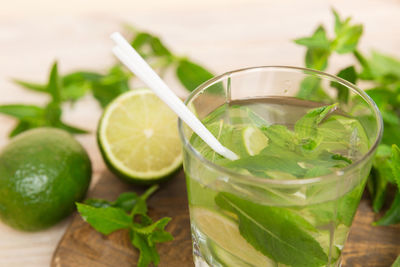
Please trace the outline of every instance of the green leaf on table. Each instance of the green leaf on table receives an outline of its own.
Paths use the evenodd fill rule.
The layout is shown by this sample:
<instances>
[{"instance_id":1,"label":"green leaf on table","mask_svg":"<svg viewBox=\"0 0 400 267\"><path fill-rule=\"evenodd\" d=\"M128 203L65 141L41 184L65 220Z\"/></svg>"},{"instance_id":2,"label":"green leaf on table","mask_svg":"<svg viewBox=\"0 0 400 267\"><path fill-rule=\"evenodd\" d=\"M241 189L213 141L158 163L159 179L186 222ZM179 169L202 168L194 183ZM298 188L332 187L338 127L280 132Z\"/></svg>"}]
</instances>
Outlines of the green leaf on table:
<instances>
[{"instance_id":1,"label":"green leaf on table","mask_svg":"<svg viewBox=\"0 0 400 267\"><path fill-rule=\"evenodd\" d=\"M353 65L343 69L336 75L339 77L353 84L355 84L357 80L357 74L355 69ZM349 98L349 89L345 86L340 83L331 81L331 86L337 89L338 93L337 98L340 102L347 103Z\"/></svg>"},{"instance_id":2,"label":"green leaf on table","mask_svg":"<svg viewBox=\"0 0 400 267\"><path fill-rule=\"evenodd\" d=\"M42 117L44 112L43 108L37 106L31 105L13 104L9 104L11 105L1 105L0 108L0 113L4 114L20 119L26 119L30 118L33 119L37 118Z\"/></svg>"},{"instance_id":3,"label":"green leaf on table","mask_svg":"<svg viewBox=\"0 0 400 267\"><path fill-rule=\"evenodd\" d=\"M49 92L52 97L52 101L58 103L61 101L61 80L58 74L58 66L57 62L54 62L51 69L49 78L47 86L46 91Z\"/></svg>"},{"instance_id":4,"label":"green leaf on table","mask_svg":"<svg viewBox=\"0 0 400 267\"><path fill-rule=\"evenodd\" d=\"M149 196L154 193L154 191L158 189L158 185L154 185L147 190L139 197L135 192L127 192L121 193L115 201L109 201L101 199L92 198L85 200L85 204L98 208L112 207L121 209L128 213L141 214L145 214L147 211L146 201ZM134 210L136 205L141 206Z\"/></svg>"},{"instance_id":5,"label":"green leaf on table","mask_svg":"<svg viewBox=\"0 0 400 267\"><path fill-rule=\"evenodd\" d=\"M330 48L331 44L326 35L326 31L321 24L314 32L312 36L308 37L300 38L295 40L296 43L307 47L306 57L305 59L306 67L319 70L325 70L328 64L328 59L331 53Z\"/></svg>"},{"instance_id":6,"label":"green leaf on table","mask_svg":"<svg viewBox=\"0 0 400 267\"><path fill-rule=\"evenodd\" d=\"M61 121L60 121L53 126L56 126L58 128L62 129L72 134L86 134L90 132L84 129L78 128L74 126L67 124Z\"/></svg>"},{"instance_id":7,"label":"green leaf on table","mask_svg":"<svg viewBox=\"0 0 400 267\"><path fill-rule=\"evenodd\" d=\"M111 101L121 94L129 90L129 84L130 74L123 70L121 66L116 65L108 71L109 72L100 79L93 81L92 86L93 95L98 101L103 108L108 105Z\"/></svg>"},{"instance_id":8,"label":"green leaf on table","mask_svg":"<svg viewBox=\"0 0 400 267\"><path fill-rule=\"evenodd\" d=\"M335 30L336 38L332 42L332 49L336 51L337 53L342 54L353 52L356 48L359 40L363 32L363 26L359 24L355 25L350 25L350 17L342 21L337 13L334 9L333 11L335 19Z\"/></svg>"},{"instance_id":9,"label":"green leaf on table","mask_svg":"<svg viewBox=\"0 0 400 267\"><path fill-rule=\"evenodd\" d=\"M164 217L158 221L148 224L139 224L135 223L133 227L137 233L144 235L146 235L148 240L150 243L150 245L154 245L153 239L152 235L157 231L164 231L165 226L168 224L171 219L172 218L166 217ZM168 241L170 240L165 240Z\"/></svg>"},{"instance_id":10,"label":"green leaf on table","mask_svg":"<svg viewBox=\"0 0 400 267\"><path fill-rule=\"evenodd\" d=\"M129 229L132 225L132 219L124 210L117 208L112 207L98 208L91 206L85 204L77 203L77 208L83 219L86 221L94 228L98 231L106 235L120 229Z\"/></svg>"},{"instance_id":11,"label":"green leaf on table","mask_svg":"<svg viewBox=\"0 0 400 267\"><path fill-rule=\"evenodd\" d=\"M140 198L136 193L132 192L126 192L121 194L120 194L116 200L111 204L113 207L117 207L122 209L126 212L131 212L135 205L137 205L139 198Z\"/></svg>"},{"instance_id":12,"label":"green leaf on table","mask_svg":"<svg viewBox=\"0 0 400 267\"><path fill-rule=\"evenodd\" d=\"M123 210L128 213L132 211L133 207L137 204L139 197L136 193L132 192L126 192L121 194L120 194L117 199L113 202L101 199L97 199L93 198L85 200L85 204L98 208L103 208L110 207L119 208Z\"/></svg>"},{"instance_id":13,"label":"green leaf on table","mask_svg":"<svg viewBox=\"0 0 400 267\"><path fill-rule=\"evenodd\" d=\"M160 38L157 37L149 33L144 32L140 32L135 35L131 43L132 47L133 47L145 58L157 56L160 57L167 56L171 56L172 54L166 46L161 42Z\"/></svg>"},{"instance_id":14,"label":"green leaf on table","mask_svg":"<svg viewBox=\"0 0 400 267\"><path fill-rule=\"evenodd\" d=\"M279 208L260 205L228 193L219 193L215 199L217 205L223 209L236 214L238 218L239 228L240 234L256 249L277 262L297 267L315 267L327 264L328 258L318 242L306 231L307 227L300 227L304 224L309 225L305 220L297 215L291 213L286 209Z\"/></svg>"},{"instance_id":15,"label":"green leaf on table","mask_svg":"<svg viewBox=\"0 0 400 267\"><path fill-rule=\"evenodd\" d=\"M157 190L159 186L155 185L147 189L140 197L136 193L130 192L123 193L114 201L110 201L99 199L87 199L84 204L76 203L79 212L84 220L94 227L98 231L107 235L117 230L124 229L129 229L129 233L132 245L138 249L140 253L137 266L141 267L145 267L152 263L157 266L160 259L156 247L156 243L166 242L173 239L172 235L164 229L171 219L167 217L162 218L154 223L151 218L147 216L147 206L146 202L147 198Z\"/></svg>"},{"instance_id":16,"label":"green leaf on table","mask_svg":"<svg viewBox=\"0 0 400 267\"><path fill-rule=\"evenodd\" d=\"M156 243L160 243L169 241L173 240L172 235L164 229L171 219L167 217L165 217L153 223L151 219L145 215L142 215L142 221L139 223L134 223L134 224L130 233L132 243L136 248L140 250L140 254L138 264L138 266L148 266L152 261L154 265L158 265L160 259L156 249Z\"/></svg>"},{"instance_id":17,"label":"green leaf on table","mask_svg":"<svg viewBox=\"0 0 400 267\"><path fill-rule=\"evenodd\" d=\"M318 48L308 48L306 53L305 60L305 64L307 68L309 68L322 71L326 69L328 65L328 60L331 53L329 50Z\"/></svg>"},{"instance_id":18,"label":"green leaf on table","mask_svg":"<svg viewBox=\"0 0 400 267\"><path fill-rule=\"evenodd\" d=\"M168 48L164 45L158 37L153 36L153 37L150 44L152 48L153 52L156 56L170 56L172 55Z\"/></svg>"},{"instance_id":19,"label":"green leaf on table","mask_svg":"<svg viewBox=\"0 0 400 267\"><path fill-rule=\"evenodd\" d=\"M37 126L33 126L31 121L22 120L21 119L9 134L9 136L10 138L15 136L19 134L32 128L36 127Z\"/></svg>"},{"instance_id":20,"label":"green leaf on table","mask_svg":"<svg viewBox=\"0 0 400 267\"><path fill-rule=\"evenodd\" d=\"M39 92L47 92L47 88L46 85L36 83L28 82L16 79L13 79L14 82L19 85L27 89Z\"/></svg>"},{"instance_id":21,"label":"green leaf on table","mask_svg":"<svg viewBox=\"0 0 400 267\"><path fill-rule=\"evenodd\" d=\"M152 261L154 265L158 265L160 258L155 246L150 246L147 240L146 236L140 234L136 232L131 230L130 232L131 234L131 241L133 246L137 248L140 252L139 259L137 263L137 267L146 267L152 263Z\"/></svg>"},{"instance_id":22,"label":"green leaf on table","mask_svg":"<svg viewBox=\"0 0 400 267\"><path fill-rule=\"evenodd\" d=\"M61 95L62 101L75 101L81 98L85 95L91 90L93 83L101 79L102 75L98 73L91 72L85 71L77 71L68 74L62 77L62 86Z\"/></svg>"},{"instance_id":23,"label":"green leaf on table","mask_svg":"<svg viewBox=\"0 0 400 267\"><path fill-rule=\"evenodd\" d=\"M187 90L192 91L198 87L199 85L208 80L214 77L214 75L203 67L187 59L183 59L178 62L177 70L176 68L176 74L178 78L181 83Z\"/></svg>"},{"instance_id":24,"label":"green leaf on table","mask_svg":"<svg viewBox=\"0 0 400 267\"><path fill-rule=\"evenodd\" d=\"M330 42L326 36L326 32L323 26L319 26L312 36L310 37L306 37L300 38L295 40L295 43L305 46L309 48L317 48L322 49L329 50L330 46Z\"/></svg>"}]
</instances>

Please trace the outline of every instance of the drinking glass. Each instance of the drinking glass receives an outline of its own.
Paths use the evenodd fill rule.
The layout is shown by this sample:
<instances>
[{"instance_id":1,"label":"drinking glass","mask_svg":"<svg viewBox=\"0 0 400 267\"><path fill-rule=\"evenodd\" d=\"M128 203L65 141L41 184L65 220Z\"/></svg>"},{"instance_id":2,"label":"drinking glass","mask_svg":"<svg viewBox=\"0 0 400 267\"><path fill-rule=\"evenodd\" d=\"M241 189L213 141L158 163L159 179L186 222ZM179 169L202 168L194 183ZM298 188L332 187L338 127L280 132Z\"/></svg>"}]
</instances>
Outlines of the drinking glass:
<instances>
[{"instance_id":1,"label":"drinking glass","mask_svg":"<svg viewBox=\"0 0 400 267\"><path fill-rule=\"evenodd\" d=\"M264 66L231 71L205 82L190 94L185 103L200 119L204 119L212 112L222 107L231 107L238 103L267 101L272 108L263 110L263 116L273 124L281 124L291 128L305 114L304 107L311 108L337 103L337 113L358 121L365 135L365 139L351 140L351 146L340 148L345 154L358 153L361 154L347 166L327 174L298 179L272 179L233 170L216 164L204 157L192 144L195 134L179 119L179 131L183 146L184 167L186 178L191 225L194 261L197 266L340 266L342 251L371 167L371 162L382 135L382 118L376 105L368 95L354 85L342 79L329 74L304 68L277 66ZM332 129L331 134L335 135L340 129ZM360 146L365 149L357 150Z\"/></svg>"}]
</instances>

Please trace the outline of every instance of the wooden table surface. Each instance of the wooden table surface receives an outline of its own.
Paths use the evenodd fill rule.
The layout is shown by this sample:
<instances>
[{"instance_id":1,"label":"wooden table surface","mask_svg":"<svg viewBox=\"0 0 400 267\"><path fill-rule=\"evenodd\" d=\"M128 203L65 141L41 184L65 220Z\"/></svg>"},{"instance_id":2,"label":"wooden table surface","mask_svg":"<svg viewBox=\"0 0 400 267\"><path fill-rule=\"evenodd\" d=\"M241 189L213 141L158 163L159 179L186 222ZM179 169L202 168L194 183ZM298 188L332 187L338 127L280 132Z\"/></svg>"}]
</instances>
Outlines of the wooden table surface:
<instances>
[{"instance_id":1,"label":"wooden table surface","mask_svg":"<svg viewBox=\"0 0 400 267\"><path fill-rule=\"evenodd\" d=\"M26 0L10 1L2 0L0 11L0 104L11 103L45 103L47 99L42 95L28 92L11 83L11 78L18 78L41 82L46 79L51 62L57 59L61 73L80 68L101 70L111 64L115 59L111 56L110 49L112 44L108 37L111 32L122 29L122 23L129 23L141 29L150 31L159 35L176 52L190 57L206 65L216 73L221 73L232 69L257 65L303 65L304 49L294 44L292 39L310 34L319 23L324 23L331 33L333 21L330 9L332 5L344 16L352 16L356 22L363 23L365 27L360 47L362 51L368 51L372 48L400 57L400 0L338 0L334 1L312 0L293 1L287 0L219 0L185 1L181 0L157 1L116 0L112 1L100 0L80 0L60 1L44 0L32 1ZM68 219L45 231L34 233L24 233L18 232L0 223L0 266L49 266L51 256L70 219ZM73 107L66 107L65 120L94 131L101 111L94 100L88 96ZM96 182L100 174L105 168L96 144L94 134L90 134L77 137L89 152L94 168L92 187ZM7 134L16 123L8 117L0 116L0 148L8 142ZM351 62L353 58L345 56L334 56L327 71L333 73ZM184 98L185 92L176 84L176 92Z\"/></svg>"}]
</instances>

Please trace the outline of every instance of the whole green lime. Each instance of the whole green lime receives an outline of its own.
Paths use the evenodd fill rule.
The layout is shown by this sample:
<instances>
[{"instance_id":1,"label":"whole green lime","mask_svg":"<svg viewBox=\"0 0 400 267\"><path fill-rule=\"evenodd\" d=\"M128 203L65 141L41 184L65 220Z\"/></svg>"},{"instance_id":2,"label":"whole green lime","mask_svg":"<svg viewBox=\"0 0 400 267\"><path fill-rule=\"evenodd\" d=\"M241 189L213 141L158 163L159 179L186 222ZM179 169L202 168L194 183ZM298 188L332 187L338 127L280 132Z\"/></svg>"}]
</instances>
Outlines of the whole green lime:
<instances>
[{"instance_id":1,"label":"whole green lime","mask_svg":"<svg viewBox=\"0 0 400 267\"><path fill-rule=\"evenodd\" d=\"M67 132L53 128L37 128L23 133L12 139L10 143L5 147L0 154L0 218L7 224L19 230L32 231L48 228L67 216L74 210L76 201L82 200L86 193L91 179L91 165L88 155L81 145Z\"/></svg>"}]
</instances>

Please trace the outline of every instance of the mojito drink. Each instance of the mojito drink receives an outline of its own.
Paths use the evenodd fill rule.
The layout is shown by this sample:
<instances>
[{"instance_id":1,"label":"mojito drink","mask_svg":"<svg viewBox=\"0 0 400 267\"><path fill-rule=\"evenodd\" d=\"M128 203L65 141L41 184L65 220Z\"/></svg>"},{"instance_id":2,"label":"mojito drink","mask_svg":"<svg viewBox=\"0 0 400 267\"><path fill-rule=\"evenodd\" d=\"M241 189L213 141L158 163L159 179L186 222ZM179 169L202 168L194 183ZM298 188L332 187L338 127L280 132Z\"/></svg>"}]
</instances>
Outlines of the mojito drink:
<instances>
[{"instance_id":1,"label":"mojito drink","mask_svg":"<svg viewBox=\"0 0 400 267\"><path fill-rule=\"evenodd\" d=\"M202 162L191 161L189 156L185 156L185 164L195 260L197 266L300 266L308 267L339 266L341 253L364 188L369 169L368 164L356 169L348 168L354 163L359 161L369 150L371 145L365 129L358 119L340 109L338 104L325 105L314 101L302 100L292 97L272 97L239 100L224 104L212 111L203 121L207 128L218 138L221 143L239 155L239 160L231 161L217 154L196 135L192 135L189 140L194 149L214 166L204 167Z\"/></svg>"}]
</instances>

